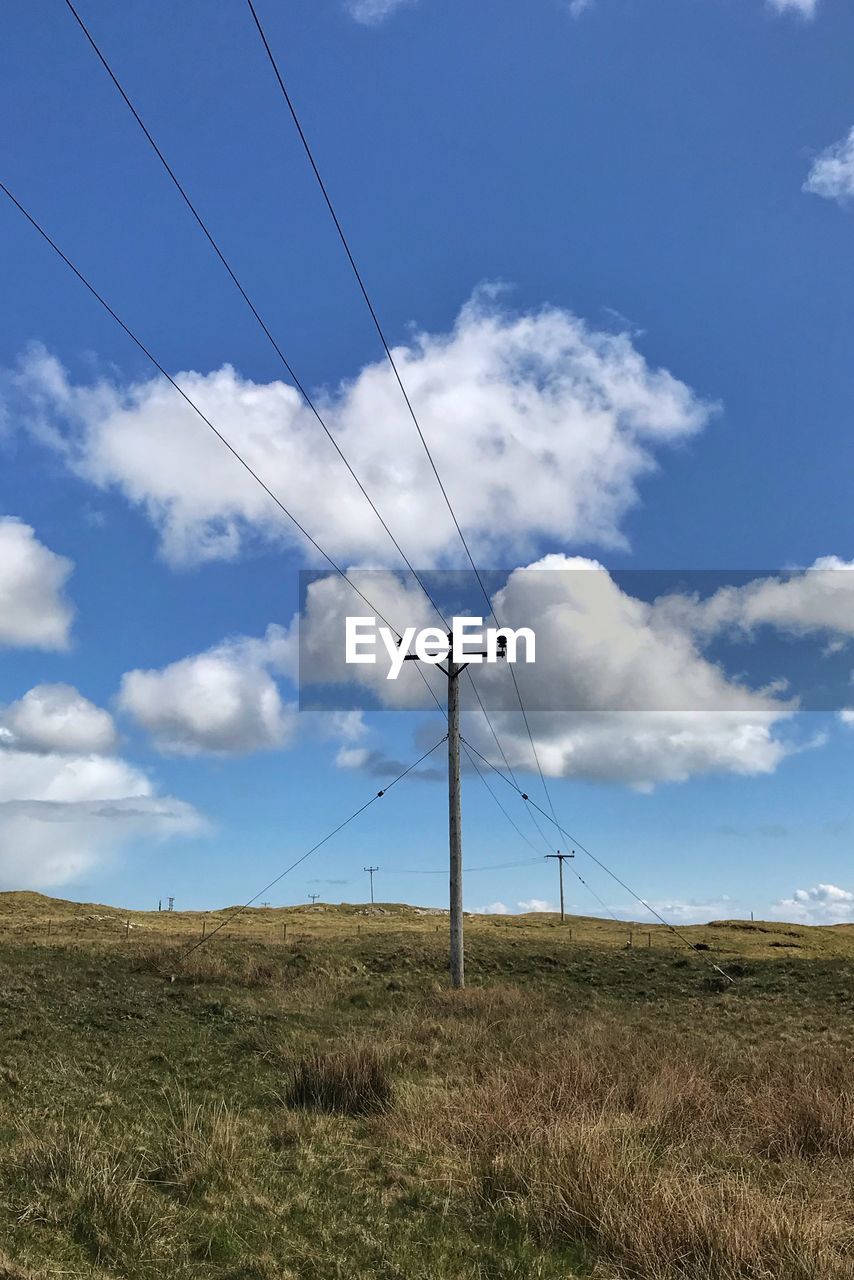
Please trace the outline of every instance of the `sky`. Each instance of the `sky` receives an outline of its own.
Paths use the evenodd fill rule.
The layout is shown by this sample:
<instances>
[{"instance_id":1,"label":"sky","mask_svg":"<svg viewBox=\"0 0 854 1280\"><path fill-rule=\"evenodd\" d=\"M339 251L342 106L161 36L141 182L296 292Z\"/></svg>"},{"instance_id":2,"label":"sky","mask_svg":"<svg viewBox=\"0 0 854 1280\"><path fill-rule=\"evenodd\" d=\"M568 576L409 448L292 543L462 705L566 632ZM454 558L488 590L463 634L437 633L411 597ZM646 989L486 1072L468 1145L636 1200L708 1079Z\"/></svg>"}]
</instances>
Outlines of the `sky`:
<instances>
[{"instance_id":1,"label":"sky","mask_svg":"<svg viewBox=\"0 0 854 1280\"><path fill-rule=\"evenodd\" d=\"M537 626L538 662L519 675L551 800L563 828L673 922L741 915L827 922L854 919L851 794L854 743L850 493L853 452L854 10L843 0L414 0L258 0L258 11L358 261L452 505L504 620ZM146 909L172 895L178 908L206 909L247 900L442 738L443 728L411 668L398 686L373 670L337 672L350 589L332 574L299 579L324 561L4 196L0 216L4 306L0 312L0 885ZM424 627L436 619L294 381L294 373L415 569L433 573L444 606L455 598L442 572L467 565L458 537L333 227L243 0L132 7L80 0L80 14L286 356L288 373L173 187L64 2L11 0L0 55L1 179L323 549L398 617ZM270 902L366 900L370 864L379 901L447 902L447 805L442 744L432 756L268 892ZM558 875L544 852L569 844L486 764L486 783L464 762L465 907L499 912L554 907ZM497 671L478 673L504 754L526 792L550 812L528 738ZM579 849L567 886L572 910L645 919L643 908ZM365 698L307 711L306 645L329 680L347 679ZM507 766L465 686L462 732L493 766Z\"/></svg>"}]
</instances>

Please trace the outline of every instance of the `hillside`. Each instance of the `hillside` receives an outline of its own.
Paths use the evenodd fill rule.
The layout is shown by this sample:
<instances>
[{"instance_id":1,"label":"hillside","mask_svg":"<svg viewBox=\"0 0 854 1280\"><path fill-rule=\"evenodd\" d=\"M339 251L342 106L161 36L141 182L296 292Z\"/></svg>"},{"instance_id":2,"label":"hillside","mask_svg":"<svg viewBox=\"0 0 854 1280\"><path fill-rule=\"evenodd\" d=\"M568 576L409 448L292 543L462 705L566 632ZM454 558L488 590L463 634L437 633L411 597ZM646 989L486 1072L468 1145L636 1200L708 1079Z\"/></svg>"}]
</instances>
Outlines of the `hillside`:
<instances>
[{"instance_id":1,"label":"hillside","mask_svg":"<svg viewBox=\"0 0 854 1280\"><path fill-rule=\"evenodd\" d=\"M210 936L216 930L218 940L277 943L298 938L330 939L388 934L397 931L442 935L447 929L447 914L440 909L400 903L352 904L315 903L291 906L242 908L238 903L212 911L136 911L99 904L76 902L32 892L0 892L0 940L33 940L45 938L98 942L129 937L181 941ZM631 937L631 947L688 951L686 939L721 957L742 956L854 957L854 925L813 926L781 922L722 920L696 925L678 925L679 937L665 926L649 921L619 921L574 915L562 927L557 914L466 915L468 936L473 947L479 938L498 934L512 938L552 936L557 947L587 944L625 949Z\"/></svg>"},{"instance_id":2,"label":"hillside","mask_svg":"<svg viewBox=\"0 0 854 1280\"><path fill-rule=\"evenodd\" d=\"M137 913L26 894L0 896L0 1272L8 1280L57 1276L94 1280L486 1280L770 1280L841 1280L852 1275L854 1114L849 1065L854 1047L854 945L851 928L815 929L756 922L720 922L684 931L710 950L696 954L661 930L625 926L577 917L562 928L552 916L469 918L466 992L447 989L447 919L401 904L256 909L190 953L202 930L200 913ZM724 981L709 962L724 966L735 982ZM228 913L208 913L208 930Z\"/></svg>"}]
</instances>

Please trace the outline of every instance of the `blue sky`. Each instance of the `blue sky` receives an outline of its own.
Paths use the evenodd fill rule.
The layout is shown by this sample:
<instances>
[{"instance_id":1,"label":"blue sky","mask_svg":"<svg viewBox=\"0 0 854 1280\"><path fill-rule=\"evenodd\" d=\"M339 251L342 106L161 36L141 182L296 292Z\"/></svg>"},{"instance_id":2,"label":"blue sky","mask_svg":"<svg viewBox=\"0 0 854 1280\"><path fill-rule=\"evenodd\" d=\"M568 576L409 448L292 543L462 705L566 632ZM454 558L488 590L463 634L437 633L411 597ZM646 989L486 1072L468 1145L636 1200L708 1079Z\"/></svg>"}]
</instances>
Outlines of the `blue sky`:
<instances>
[{"instance_id":1,"label":"blue sky","mask_svg":"<svg viewBox=\"0 0 854 1280\"><path fill-rule=\"evenodd\" d=\"M304 0L258 7L380 312L463 522L483 563L513 570L549 555L591 559L610 569L773 570L852 561L850 506L854 265L854 88L850 75L854 12L840 0L621 0L378 4ZM171 893L181 907L207 907L246 898L380 786L383 768L414 759L442 730L419 711L384 711L357 721L294 712L293 622L307 550L288 535L123 335L8 204L0 207L5 303L0 320L0 748L0 880L142 908ZM650 698L669 681L675 635L689 698L712 661L725 663L725 684L690 708L701 721L689 751L671 724L644 737L643 708L607 702L603 670L587 667L589 704L608 721L542 721L542 749L564 825L674 919L747 913L847 919L854 731L838 713L786 713L754 683L735 729L715 723L716 702L749 664L736 650L758 636L846 655L852 616L829 608L821 574L782 582L789 595L686 604L676 623L609 596L628 615L625 652L653 633ZM343 564L397 565L282 377L280 366L62 3L13 4L0 54L4 181ZM419 568L460 562L372 329L243 3L152 2L142 10L86 0L79 10L287 353ZM276 890L275 901L365 899L365 863L379 863L378 897L441 904L445 897L445 788L430 779L404 782ZM554 900L554 873L510 827L475 775L464 785L465 857L472 867L529 860L525 866L470 874L467 907ZM555 632L551 680L589 656L577 632ZM623 892L579 860L579 869L616 911L638 916ZM501 731L535 794L523 736L508 714ZM502 799L531 839L539 838L508 789ZM568 586L576 621L589 605ZM578 885L574 908L595 910Z\"/></svg>"}]
</instances>

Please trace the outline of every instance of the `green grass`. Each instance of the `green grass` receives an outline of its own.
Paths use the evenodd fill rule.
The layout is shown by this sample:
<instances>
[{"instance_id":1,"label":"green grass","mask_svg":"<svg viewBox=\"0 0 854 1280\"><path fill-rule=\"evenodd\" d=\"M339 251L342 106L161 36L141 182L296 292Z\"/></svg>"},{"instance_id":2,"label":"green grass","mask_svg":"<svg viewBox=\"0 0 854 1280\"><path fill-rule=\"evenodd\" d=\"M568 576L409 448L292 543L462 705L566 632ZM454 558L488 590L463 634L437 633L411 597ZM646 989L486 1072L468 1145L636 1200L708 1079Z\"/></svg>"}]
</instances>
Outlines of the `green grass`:
<instances>
[{"instance_id":1,"label":"green grass","mask_svg":"<svg viewBox=\"0 0 854 1280\"><path fill-rule=\"evenodd\" d=\"M1 895L0 904L0 1276L298 1280L494 1280L632 1276L652 1280L835 1280L854 1275L852 1055L854 1051L854 938L851 930L777 925L701 927L687 931L712 949L700 956L637 924L628 950L627 927L579 918L563 929L548 917L469 921L466 992L446 989L446 920L392 905L370 915L352 907L257 911L184 959L187 942L201 934L201 915L133 913L126 937L127 913L24 895ZM738 981L722 990L703 957L725 965Z\"/></svg>"}]
</instances>

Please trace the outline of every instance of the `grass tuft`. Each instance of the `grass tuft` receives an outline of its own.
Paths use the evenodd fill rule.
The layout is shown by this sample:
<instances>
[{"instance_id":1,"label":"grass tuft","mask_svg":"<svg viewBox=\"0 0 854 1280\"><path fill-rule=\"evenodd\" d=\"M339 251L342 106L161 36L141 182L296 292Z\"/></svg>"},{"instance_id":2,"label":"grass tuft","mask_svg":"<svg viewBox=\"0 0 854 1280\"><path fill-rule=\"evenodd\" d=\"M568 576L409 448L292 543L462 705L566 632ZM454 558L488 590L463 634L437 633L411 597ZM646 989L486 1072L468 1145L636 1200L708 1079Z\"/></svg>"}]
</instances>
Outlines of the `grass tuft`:
<instances>
[{"instance_id":1,"label":"grass tuft","mask_svg":"<svg viewBox=\"0 0 854 1280\"><path fill-rule=\"evenodd\" d=\"M356 1046L325 1053L316 1051L300 1059L295 1066L285 1096L285 1102L289 1107L353 1116L375 1114L389 1110L393 1101L393 1084L386 1060L370 1046Z\"/></svg>"}]
</instances>

